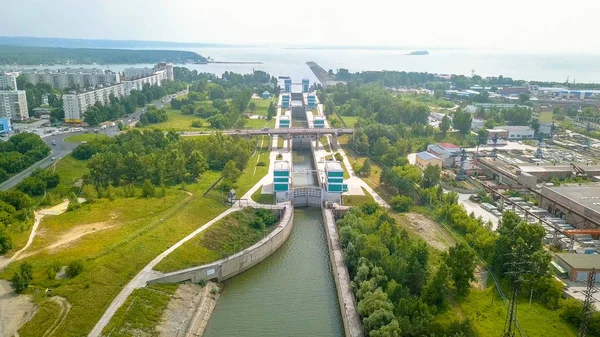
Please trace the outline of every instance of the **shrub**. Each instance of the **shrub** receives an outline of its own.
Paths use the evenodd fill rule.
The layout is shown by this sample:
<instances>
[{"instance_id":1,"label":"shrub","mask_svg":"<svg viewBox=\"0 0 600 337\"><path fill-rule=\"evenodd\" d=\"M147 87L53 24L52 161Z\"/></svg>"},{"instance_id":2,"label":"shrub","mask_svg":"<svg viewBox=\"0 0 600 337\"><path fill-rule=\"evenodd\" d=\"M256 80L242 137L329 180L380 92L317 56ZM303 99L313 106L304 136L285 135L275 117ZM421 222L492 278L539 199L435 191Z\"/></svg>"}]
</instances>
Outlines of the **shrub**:
<instances>
[{"instance_id":1,"label":"shrub","mask_svg":"<svg viewBox=\"0 0 600 337\"><path fill-rule=\"evenodd\" d=\"M15 273L11 279L11 285L16 293L20 294L27 289L29 285L33 278L32 266L28 263L24 263L19 266L19 270Z\"/></svg>"},{"instance_id":2,"label":"shrub","mask_svg":"<svg viewBox=\"0 0 600 337\"><path fill-rule=\"evenodd\" d=\"M276 223L278 222L277 216L270 211L265 209L257 209L255 212L256 216L261 219L266 226L271 226Z\"/></svg>"},{"instance_id":3,"label":"shrub","mask_svg":"<svg viewBox=\"0 0 600 337\"><path fill-rule=\"evenodd\" d=\"M191 122L191 126L195 128L200 128L204 125L203 124L201 120L196 120Z\"/></svg>"},{"instance_id":4,"label":"shrub","mask_svg":"<svg viewBox=\"0 0 600 337\"><path fill-rule=\"evenodd\" d=\"M283 158L282 154L277 154L276 156L276 160L282 160Z\"/></svg>"},{"instance_id":5,"label":"shrub","mask_svg":"<svg viewBox=\"0 0 600 337\"><path fill-rule=\"evenodd\" d=\"M77 260L72 262L67 266L66 273L69 278L73 278L78 275L83 271L84 267L83 263L79 260Z\"/></svg>"},{"instance_id":6,"label":"shrub","mask_svg":"<svg viewBox=\"0 0 600 337\"><path fill-rule=\"evenodd\" d=\"M142 196L145 198L149 198L154 197L156 193L154 185L153 185L149 179L146 179L144 182L142 190Z\"/></svg>"},{"instance_id":7,"label":"shrub","mask_svg":"<svg viewBox=\"0 0 600 337\"><path fill-rule=\"evenodd\" d=\"M390 206L396 211L401 212L405 212L409 211L413 204L413 199L407 196L397 195L392 198L390 202Z\"/></svg>"},{"instance_id":8,"label":"shrub","mask_svg":"<svg viewBox=\"0 0 600 337\"><path fill-rule=\"evenodd\" d=\"M263 161L261 161L257 163L257 166L266 166L266 163Z\"/></svg>"},{"instance_id":9,"label":"shrub","mask_svg":"<svg viewBox=\"0 0 600 337\"><path fill-rule=\"evenodd\" d=\"M11 238L3 225L0 225L0 255L4 255L6 252L12 248L12 242Z\"/></svg>"}]
</instances>

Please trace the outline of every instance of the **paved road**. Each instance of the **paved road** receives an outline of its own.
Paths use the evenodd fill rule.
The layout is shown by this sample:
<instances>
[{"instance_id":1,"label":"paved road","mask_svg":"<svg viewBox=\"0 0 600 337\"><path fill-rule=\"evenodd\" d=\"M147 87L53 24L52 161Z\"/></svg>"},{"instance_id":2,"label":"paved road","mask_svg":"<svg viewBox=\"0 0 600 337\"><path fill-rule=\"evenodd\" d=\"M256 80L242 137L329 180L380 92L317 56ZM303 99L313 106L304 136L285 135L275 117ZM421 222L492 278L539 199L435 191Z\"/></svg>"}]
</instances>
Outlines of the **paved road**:
<instances>
[{"instance_id":1,"label":"paved road","mask_svg":"<svg viewBox=\"0 0 600 337\"><path fill-rule=\"evenodd\" d=\"M55 161L68 155L80 144L78 143L66 142L63 140L69 136L86 133L84 132L92 133L98 127L90 127L88 128L83 128L83 131L77 132L64 132L54 135L42 135L42 139L51 149L50 154L45 158L41 160L24 170L16 174L0 185L0 190L5 191L15 186L25 178L29 176L36 168L46 168L52 165ZM115 127L109 127L103 130L99 130L99 132L112 137L121 133ZM137 110L134 114L129 115L128 119L131 119L133 124L137 122L142 113L145 113L145 108ZM154 104L159 108L161 108L170 102L171 98L168 96L164 99L164 103L160 100ZM183 91L175 94L176 97L187 93L187 91ZM55 145L52 144L54 140Z\"/></svg>"}]
</instances>

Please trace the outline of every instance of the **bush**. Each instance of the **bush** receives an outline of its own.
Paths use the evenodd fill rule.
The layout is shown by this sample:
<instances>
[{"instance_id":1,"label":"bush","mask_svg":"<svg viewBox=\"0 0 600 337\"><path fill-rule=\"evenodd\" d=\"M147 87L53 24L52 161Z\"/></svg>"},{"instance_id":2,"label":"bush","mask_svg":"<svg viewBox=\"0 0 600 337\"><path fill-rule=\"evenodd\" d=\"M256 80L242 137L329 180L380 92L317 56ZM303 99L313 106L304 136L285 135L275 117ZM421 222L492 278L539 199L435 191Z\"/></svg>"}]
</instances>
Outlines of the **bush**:
<instances>
[{"instance_id":1,"label":"bush","mask_svg":"<svg viewBox=\"0 0 600 337\"><path fill-rule=\"evenodd\" d=\"M142 190L142 196L145 198L150 198L154 197L156 193L154 185L153 185L149 179L146 179L144 182Z\"/></svg>"},{"instance_id":2,"label":"bush","mask_svg":"<svg viewBox=\"0 0 600 337\"><path fill-rule=\"evenodd\" d=\"M83 263L79 260L78 260L71 262L68 266L66 270L66 274L69 278L73 278L80 274L83 271L84 267Z\"/></svg>"},{"instance_id":3,"label":"bush","mask_svg":"<svg viewBox=\"0 0 600 337\"><path fill-rule=\"evenodd\" d=\"M195 128L200 128L204 125L203 124L201 120L196 120L191 122L191 126Z\"/></svg>"},{"instance_id":4,"label":"bush","mask_svg":"<svg viewBox=\"0 0 600 337\"><path fill-rule=\"evenodd\" d=\"M413 199L407 196L397 195L392 198L390 202L390 207L391 205L392 209L398 212L408 212L412 206L414 201L413 200Z\"/></svg>"},{"instance_id":5,"label":"bush","mask_svg":"<svg viewBox=\"0 0 600 337\"><path fill-rule=\"evenodd\" d=\"M3 225L0 224L0 255L4 255L6 252L12 248L12 242L11 238Z\"/></svg>"},{"instance_id":6,"label":"bush","mask_svg":"<svg viewBox=\"0 0 600 337\"><path fill-rule=\"evenodd\" d=\"M33 278L32 266L28 263L24 263L19 266L19 270L15 273L11 279L11 285L16 293L20 294L27 289L29 285Z\"/></svg>"},{"instance_id":7,"label":"bush","mask_svg":"<svg viewBox=\"0 0 600 337\"><path fill-rule=\"evenodd\" d=\"M342 162L343 160L343 156L338 152L336 152L334 156L336 161Z\"/></svg>"},{"instance_id":8,"label":"bush","mask_svg":"<svg viewBox=\"0 0 600 337\"><path fill-rule=\"evenodd\" d=\"M282 160L283 158L282 154L277 154L276 156L276 160Z\"/></svg>"},{"instance_id":9,"label":"bush","mask_svg":"<svg viewBox=\"0 0 600 337\"><path fill-rule=\"evenodd\" d=\"M266 166L266 163L262 161L261 161L257 163L257 166Z\"/></svg>"},{"instance_id":10,"label":"bush","mask_svg":"<svg viewBox=\"0 0 600 337\"><path fill-rule=\"evenodd\" d=\"M262 220L267 227L272 225L278 222L277 216L270 211L265 209L258 209L255 211L255 215Z\"/></svg>"}]
</instances>

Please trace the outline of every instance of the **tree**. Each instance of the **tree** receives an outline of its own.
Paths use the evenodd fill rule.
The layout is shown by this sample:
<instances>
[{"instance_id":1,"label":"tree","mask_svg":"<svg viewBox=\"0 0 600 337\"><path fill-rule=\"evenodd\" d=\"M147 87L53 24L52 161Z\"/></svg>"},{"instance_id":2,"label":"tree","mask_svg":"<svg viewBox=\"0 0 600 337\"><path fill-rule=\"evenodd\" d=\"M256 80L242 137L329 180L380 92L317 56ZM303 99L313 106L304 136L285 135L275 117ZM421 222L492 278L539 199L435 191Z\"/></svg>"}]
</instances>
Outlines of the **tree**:
<instances>
[{"instance_id":1,"label":"tree","mask_svg":"<svg viewBox=\"0 0 600 337\"><path fill-rule=\"evenodd\" d=\"M256 103L253 101L252 101L248 104L248 108L249 108L251 112L255 112L256 108Z\"/></svg>"},{"instance_id":2,"label":"tree","mask_svg":"<svg viewBox=\"0 0 600 337\"><path fill-rule=\"evenodd\" d=\"M525 104L529 103L530 99L530 95L526 93L520 93L518 98L519 104L525 105Z\"/></svg>"},{"instance_id":3,"label":"tree","mask_svg":"<svg viewBox=\"0 0 600 337\"><path fill-rule=\"evenodd\" d=\"M33 275L32 268L31 264L26 262L20 265L18 271L14 273L11 279L11 285L16 292L20 294L27 289L30 283L33 279Z\"/></svg>"},{"instance_id":4,"label":"tree","mask_svg":"<svg viewBox=\"0 0 600 337\"><path fill-rule=\"evenodd\" d=\"M271 120L274 115L275 115L276 111L275 107L273 102L271 100L269 107L268 106L267 116L267 120Z\"/></svg>"},{"instance_id":5,"label":"tree","mask_svg":"<svg viewBox=\"0 0 600 337\"><path fill-rule=\"evenodd\" d=\"M433 277L429 281L425 287L423 291L423 299L430 305L435 306L439 308L443 308L446 303L446 299L447 285L449 277L450 271L448 265L442 261L439 266Z\"/></svg>"},{"instance_id":6,"label":"tree","mask_svg":"<svg viewBox=\"0 0 600 337\"><path fill-rule=\"evenodd\" d=\"M151 181L148 179L147 178L144 182L142 189L142 196L145 198L149 198L154 197L155 193L155 188Z\"/></svg>"},{"instance_id":7,"label":"tree","mask_svg":"<svg viewBox=\"0 0 600 337\"><path fill-rule=\"evenodd\" d=\"M540 124L538 120L536 119L532 119L530 125L530 126L535 132L535 134L538 134L540 126Z\"/></svg>"},{"instance_id":8,"label":"tree","mask_svg":"<svg viewBox=\"0 0 600 337\"><path fill-rule=\"evenodd\" d=\"M450 274L458 293L464 296L469 293L470 281L475 281L474 272L476 266L475 259L475 255L471 248L461 241L459 243L449 249L448 255L446 261L450 270Z\"/></svg>"},{"instance_id":9,"label":"tree","mask_svg":"<svg viewBox=\"0 0 600 337\"><path fill-rule=\"evenodd\" d=\"M484 128L483 128L477 132L478 136L478 144L481 145L487 145L488 140L489 136L489 132Z\"/></svg>"},{"instance_id":10,"label":"tree","mask_svg":"<svg viewBox=\"0 0 600 337\"><path fill-rule=\"evenodd\" d=\"M413 199L410 197L402 195L395 195L390 201L390 205L395 211L400 212L408 212L412 206L413 204Z\"/></svg>"},{"instance_id":11,"label":"tree","mask_svg":"<svg viewBox=\"0 0 600 337\"><path fill-rule=\"evenodd\" d=\"M371 165L369 159L366 159L361 168L360 169L360 175L364 177L369 177L371 174Z\"/></svg>"},{"instance_id":12,"label":"tree","mask_svg":"<svg viewBox=\"0 0 600 337\"><path fill-rule=\"evenodd\" d=\"M228 190L234 188L235 188L237 181L242 173L236 166L235 162L233 160L229 160L226 164L222 172L223 184L224 189Z\"/></svg>"},{"instance_id":13,"label":"tree","mask_svg":"<svg viewBox=\"0 0 600 337\"><path fill-rule=\"evenodd\" d=\"M446 115L444 115L440 124L440 130L443 134L445 136L447 132L450 128L450 120L448 116Z\"/></svg>"},{"instance_id":14,"label":"tree","mask_svg":"<svg viewBox=\"0 0 600 337\"><path fill-rule=\"evenodd\" d=\"M78 275L84 270L84 266L81 260L75 260L68 265L66 270L66 274L69 278L73 278Z\"/></svg>"},{"instance_id":15,"label":"tree","mask_svg":"<svg viewBox=\"0 0 600 337\"><path fill-rule=\"evenodd\" d=\"M427 188L435 186L439 183L440 179L440 170L439 166L435 165L429 165L424 169L423 174L422 184L423 188Z\"/></svg>"},{"instance_id":16,"label":"tree","mask_svg":"<svg viewBox=\"0 0 600 337\"><path fill-rule=\"evenodd\" d=\"M454 115L453 122L454 128L459 130L460 133L465 134L465 135L469 133L471 126L472 121L472 117L469 113L460 111L456 111Z\"/></svg>"},{"instance_id":17,"label":"tree","mask_svg":"<svg viewBox=\"0 0 600 337\"><path fill-rule=\"evenodd\" d=\"M0 255L3 255L7 253L12 247L12 242L11 238L5 228L4 225L0 224Z\"/></svg>"},{"instance_id":18,"label":"tree","mask_svg":"<svg viewBox=\"0 0 600 337\"><path fill-rule=\"evenodd\" d=\"M87 184L83 186L82 190L82 194L83 198L85 198L88 203L94 203L98 198L98 194L96 189L93 185Z\"/></svg>"}]
</instances>

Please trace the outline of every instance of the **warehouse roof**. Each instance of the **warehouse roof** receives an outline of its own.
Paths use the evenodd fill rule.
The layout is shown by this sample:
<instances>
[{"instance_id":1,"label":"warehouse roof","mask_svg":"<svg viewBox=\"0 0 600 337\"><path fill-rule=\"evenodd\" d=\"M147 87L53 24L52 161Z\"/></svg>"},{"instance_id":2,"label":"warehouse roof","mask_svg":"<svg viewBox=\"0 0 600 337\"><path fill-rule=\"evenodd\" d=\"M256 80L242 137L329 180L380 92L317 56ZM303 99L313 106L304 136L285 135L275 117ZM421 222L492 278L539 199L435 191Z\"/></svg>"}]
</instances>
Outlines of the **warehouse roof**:
<instances>
[{"instance_id":1,"label":"warehouse roof","mask_svg":"<svg viewBox=\"0 0 600 337\"><path fill-rule=\"evenodd\" d=\"M424 152L417 153L416 157L417 156L422 159L425 160L439 159L438 157L426 151L422 151Z\"/></svg>"},{"instance_id":2,"label":"warehouse roof","mask_svg":"<svg viewBox=\"0 0 600 337\"><path fill-rule=\"evenodd\" d=\"M535 131L529 126L510 126L507 125L503 126L498 126L493 128L496 129L506 130L510 132L516 132Z\"/></svg>"},{"instance_id":3,"label":"warehouse roof","mask_svg":"<svg viewBox=\"0 0 600 337\"><path fill-rule=\"evenodd\" d=\"M545 189L549 190L586 207L591 210L596 212L600 212L600 185L594 184L596 185L578 186L542 187L542 195Z\"/></svg>"},{"instance_id":4,"label":"warehouse roof","mask_svg":"<svg viewBox=\"0 0 600 337\"><path fill-rule=\"evenodd\" d=\"M585 254L563 253L557 253L556 256L562 260L571 267L577 269L590 269L594 268L600 270L600 255L596 254Z\"/></svg>"}]
</instances>

